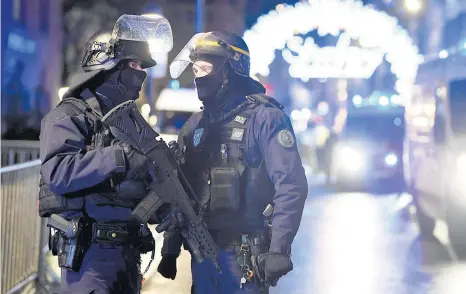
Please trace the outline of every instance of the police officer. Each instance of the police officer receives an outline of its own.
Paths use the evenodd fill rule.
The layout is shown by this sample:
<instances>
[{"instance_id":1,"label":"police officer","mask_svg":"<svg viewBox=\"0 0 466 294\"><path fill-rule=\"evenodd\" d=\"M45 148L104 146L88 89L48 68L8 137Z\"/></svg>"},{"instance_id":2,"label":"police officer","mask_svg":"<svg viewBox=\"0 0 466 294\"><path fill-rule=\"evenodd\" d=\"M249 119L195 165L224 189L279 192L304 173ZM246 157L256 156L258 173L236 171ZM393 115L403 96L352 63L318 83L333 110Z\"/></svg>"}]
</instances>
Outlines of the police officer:
<instances>
[{"instance_id":1,"label":"police officer","mask_svg":"<svg viewBox=\"0 0 466 294\"><path fill-rule=\"evenodd\" d=\"M161 17L144 17L124 14L116 21L113 31L94 34L86 44L82 65L84 71L66 92L61 103L43 118L41 129L41 184L39 204L39 213L43 218L58 214L73 223L73 232L78 228L77 238L70 238L67 232L57 232L51 239L51 250L57 255L62 272L61 279L61 293L139 293L142 279L140 268L140 254L154 250L154 240L146 225L131 220L131 210L146 194L147 170L146 157L133 148L114 139L110 131L100 123L100 119L112 108L125 101L137 99L146 75L143 69L157 65L149 53L148 39L157 40L161 50L170 51L172 46L172 34L169 22Z\"/></svg>"},{"instance_id":2,"label":"police officer","mask_svg":"<svg viewBox=\"0 0 466 294\"><path fill-rule=\"evenodd\" d=\"M250 64L248 47L241 37L227 32L210 32L195 35L170 65L171 76L176 78L191 64L198 95L203 104L203 111L193 115L182 128L178 142L185 151L185 163L182 168L201 202L201 214L214 239L221 249L219 260L223 273L217 272L209 260L201 264L192 263L193 289L194 293L267 293L270 285L274 286L279 278L292 270L291 245L299 226L308 189L307 183L290 120L279 103L265 94L265 87L249 77ZM164 277L174 279L176 275L176 260L180 252L180 238L178 233L165 233L161 260L158 270ZM273 216L264 217L263 210L270 212L273 207Z\"/></svg>"}]
</instances>

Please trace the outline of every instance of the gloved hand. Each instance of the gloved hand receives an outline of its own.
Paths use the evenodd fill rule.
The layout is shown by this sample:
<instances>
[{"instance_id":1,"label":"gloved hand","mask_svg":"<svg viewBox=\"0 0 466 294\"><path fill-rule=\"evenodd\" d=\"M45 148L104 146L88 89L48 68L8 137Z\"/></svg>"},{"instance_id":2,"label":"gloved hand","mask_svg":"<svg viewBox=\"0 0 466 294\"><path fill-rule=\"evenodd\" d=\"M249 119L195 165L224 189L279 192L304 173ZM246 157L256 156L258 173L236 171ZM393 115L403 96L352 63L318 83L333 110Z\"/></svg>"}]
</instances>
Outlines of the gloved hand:
<instances>
[{"instance_id":1,"label":"gloved hand","mask_svg":"<svg viewBox=\"0 0 466 294\"><path fill-rule=\"evenodd\" d=\"M272 252L268 252L263 254L258 255L257 259L257 263L260 271L259 275L264 281L267 286L276 286L278 279L285 275L293 269L293 265L289 256L288 255Z\"/></svg>"},{"instance_id":2,"label":"gloved hand","mask_svg":"<svg viewBox=\"0 0 466 294\"><path fill-rule=\"evenodd\" d=\"M124 179L142 180L146 178L148 169L147 161L147 157L134 148L130 145L116 139L112 141L112 145L117 145L121 147L124 152L125 156L126 164L126 173Z\"/></svg>"},{"instance_id":3,"label":"gloved hand","mask_svg":"<svg viewBox=\"0 0 466 294\"><path fill-rule=\"evenodd\" d=\"M176 276L177 272L177 266L176 262L178 257L178 255L172 254L164 254L158 266L157 271L165 278L174 280Z\"/></svg>"},{"instance_id":4,"label":"gloved hand","mask_svg":"<svg viewBox=\"0 0 466 294\"><path fill-rule=\"evenodd\" d=\"M186 219L182 212L177 208L172 208L170 205L169 208L165 208L163 214L159 216L162 220L158 226L156 227L156 231L159 233L166 231L171 232L184 228L186 225L187 220ZM159 215L159 211L162 210L163 206L156 214Z\"/></svg>"}]
</instances>

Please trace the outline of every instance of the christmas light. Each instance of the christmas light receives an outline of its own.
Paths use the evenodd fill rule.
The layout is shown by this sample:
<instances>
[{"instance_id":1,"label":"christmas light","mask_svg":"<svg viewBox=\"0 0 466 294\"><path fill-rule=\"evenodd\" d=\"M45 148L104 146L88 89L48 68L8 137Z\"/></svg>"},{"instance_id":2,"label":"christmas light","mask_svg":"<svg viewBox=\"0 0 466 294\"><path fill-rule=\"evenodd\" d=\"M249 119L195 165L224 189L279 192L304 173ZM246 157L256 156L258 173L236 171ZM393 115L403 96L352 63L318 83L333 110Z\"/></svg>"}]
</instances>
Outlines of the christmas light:
<instances>
[{"instance_id":1,"label":"christmas light","mask_svg":"<svg viewBox=\"0 0 466 294\"><path fill-rule=\"evenodd\" d=\"M449 54L450 53L446 50L441 50L443 51L440 51L438 55L440 59L443 59L448 58Z\"/></svg>"},{"instance_id":2,"label":"christmas light","mask_svg":"<svg viewBox=\"0 0 466 294\"><path fill-rule=\"evenodd\" d=\"M308 79L309 78L369 78L381 63L383 59L384 52L377 50L362 49L357 47L350 47L351 37L345 33L340 35L336 47L329 46L321 48L316 45L314 39L309 37L304 41L301 37L297 36L290 39L287 43L287 49L282 50L282 56L290 65L289 73L291 77Z\"/></svg>"},{"instance_id":3,"label":"christmas light","mask_svg":"<svg viewBox=\"0 0 466 294\"><path fill-rule=\"evenodd\" d=\"M384 96L381 96L379 99L379 104L382 106L386 106L389 104L389 100L388 97Z\"/></svg>"},{"instance_id":4,"label":"christmas light","mask_svg":"<svg viewBox=\"0 0 466 294\"><path fill-rule=\"evenodd\" d=\"M405 0L405 8L411 13L415 14L419 12L422 8L422 1L420 0Z\"/></svg>"},{"instance_id":5,"label":"christmas light","mask_svg":"<svg viewBox=\"0 0 466 294\"><path fill-rule=\"evenodd\" d=\"M363 99L360 95L357 95L353 96L353 97L352 101L354 105L358 106L362 104Z\"/></svg>"},{"instance_id":6,"label":"christmas light","mask_svg":"<svg viewBox=\"0 0 466 294\"><path fill-rule=\"evenodd\" d=\"M292 77L307 81L311 78L322 77L332 77L347 78L352 77L369 78L377 67L382 61L384 54L387 61L391 63L391 70L403 86L398 88L406 93L398 92L407 96L417 74L418 67L423 58L418 53L418 49L406 31L399 25L397 20L383 12L377 11L358 0L309 0L309 3L299 2L293 6L285 5L258 18L257 23L249 30L245 32L244 38L250 48L251 62L251 75L259 74L263 76L269 76L269 67L275 58L275 50L281 50L284 58L290 65L289 72ZM340 47L335 48L318 48L311 38L304 40L297 35L307 33L314 30L321 36L329 34L340 37ZM349 40L358 40L362 48L349 46ZM313 54L305 51L312 48ZM340 35L343 30L346 34Z\"/></svg>"}]
</instances>

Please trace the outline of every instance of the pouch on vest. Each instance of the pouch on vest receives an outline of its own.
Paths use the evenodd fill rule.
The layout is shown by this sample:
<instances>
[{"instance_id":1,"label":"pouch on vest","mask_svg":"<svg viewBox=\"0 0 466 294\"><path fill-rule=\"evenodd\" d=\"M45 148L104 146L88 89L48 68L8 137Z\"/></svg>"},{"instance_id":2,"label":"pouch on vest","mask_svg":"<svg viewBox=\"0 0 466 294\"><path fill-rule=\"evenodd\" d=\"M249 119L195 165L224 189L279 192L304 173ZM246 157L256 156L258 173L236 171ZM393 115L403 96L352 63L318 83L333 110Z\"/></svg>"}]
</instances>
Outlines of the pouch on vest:
<instances>
[{"instance_id":1,"label":"pouch on vest","mask_svg":"<svg viewBox=\"0 0 466 294\"><path fill-rule=\"evenodd\" d=\"M39 185L39 215L42 217L48 217L52 214L58 214L67 211L76 211L82 209L83 205L83 198L68 198L64 196L57 195L51 191L48 186L43 180L41 175Z\"/></svg>"},{"instance_id":2,"label":"pouch on vest","mask_svg":"<svg viewBox=\"0 0 466 294\"><path fill-rule=\"evenodd\" d=\"M211 187L210 210L213 212L219 211L226 212L235 212L239 209L240 205L240 178L241 176L235 167L215 167L210 170L211 182Z\"/></svg>"},{"instance_id":3,"label":"pouch on vest","mask_svg":"<svg viewBox=\"0 0 466 294\"><path fill-rule=\"evenodd\" d=\"M52 214L57 214L62 212L66 207L66 201L65 197L57 195L49 190L48 185L44 183L41 176L39 186L40 190L39 191L39 215L42 217L48 217Z\"/></svg>"}]
</instances>

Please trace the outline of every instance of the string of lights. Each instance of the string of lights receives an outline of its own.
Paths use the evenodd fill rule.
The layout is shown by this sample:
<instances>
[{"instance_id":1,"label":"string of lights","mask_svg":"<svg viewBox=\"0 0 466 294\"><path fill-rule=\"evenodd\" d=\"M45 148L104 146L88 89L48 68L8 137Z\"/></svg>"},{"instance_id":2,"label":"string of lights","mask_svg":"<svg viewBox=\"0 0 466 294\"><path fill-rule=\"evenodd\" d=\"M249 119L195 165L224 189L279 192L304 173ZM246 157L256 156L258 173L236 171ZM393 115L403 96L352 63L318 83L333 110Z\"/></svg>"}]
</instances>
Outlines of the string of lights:
<instances>
[{"instance_id":1,"label":"string of lights","mask_svg":"<svg viewBox=\"0 0 466 294\"><path fill-rule=\"evenodd\" d=\"M251 54L251 75L269 76L269 67L275 58L276 50L280 50L290 65L290 74L304 81L317 76L333 75L362 76L371 76L375 64L379 65L382 60L379 56L384 56L391 65L390 69L397 78L395 88L402 96L409 95L415 80L418 68L423 59L413 41L405 30L398 23L397 19L363 4L360 0L341 1L337 0L309 0L308 3L300 2L294 5L280 5L274 10L258 18L257 23L249 30L244 33L244 38L248 44ZM301 34L305 34L316 29L319 35L324 36L328 34L338 37L343 31L353 40L357 40L361 48L347 46L334 50L328 50L324 48L314 48L327 61L323 64L317 65L314 60L310 60L308 55L291 58L289 45L300 51L302 46L309 46L310 40L295 39ZM360 61L352 65L350 73L344 66L346 62L328 62L336 58L344 61L354 57ZM370 61L369 65L361 66L362 61ZM371 57L361 57L369 52Z\"/></svg>"}]
</instances>

